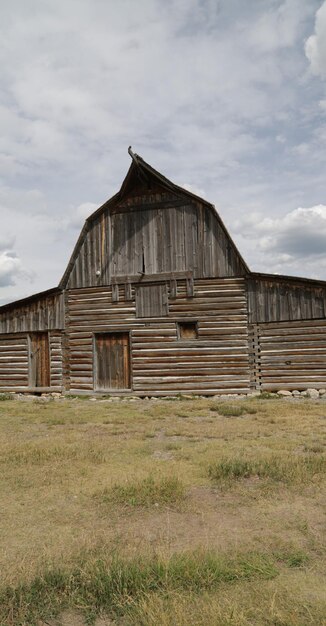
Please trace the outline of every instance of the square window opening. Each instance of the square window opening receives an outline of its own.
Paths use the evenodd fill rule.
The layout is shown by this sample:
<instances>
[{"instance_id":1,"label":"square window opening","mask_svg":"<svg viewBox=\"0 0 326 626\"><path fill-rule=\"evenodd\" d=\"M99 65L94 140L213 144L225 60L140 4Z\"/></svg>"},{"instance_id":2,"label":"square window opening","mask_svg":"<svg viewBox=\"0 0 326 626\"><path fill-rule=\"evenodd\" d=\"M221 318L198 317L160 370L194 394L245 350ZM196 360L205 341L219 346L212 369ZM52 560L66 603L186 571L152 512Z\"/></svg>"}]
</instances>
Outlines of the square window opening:
<instances>
[{"instance_id":1,"label":"square window opening","mask_svg":"<svg viewBox=\"0 0 326 626\"><path fill-rule=\"evenodd\" d=\"M177 335L179 340L183 339L184 340L188 340L197 339L198 337L198 323L195 321L185 321L183 322L177 322Z\"/></svg>"}]
</instances>

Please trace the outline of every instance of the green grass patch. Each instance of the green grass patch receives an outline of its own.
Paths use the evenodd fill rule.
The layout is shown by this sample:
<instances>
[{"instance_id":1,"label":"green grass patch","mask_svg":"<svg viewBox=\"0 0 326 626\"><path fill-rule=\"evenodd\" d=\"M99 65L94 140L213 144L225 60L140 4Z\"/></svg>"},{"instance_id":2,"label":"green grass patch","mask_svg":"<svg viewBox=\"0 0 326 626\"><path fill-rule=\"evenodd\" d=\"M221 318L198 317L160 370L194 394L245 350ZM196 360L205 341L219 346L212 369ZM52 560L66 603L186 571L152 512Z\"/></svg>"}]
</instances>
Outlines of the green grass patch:
<instances>
[{"instance_id":1,"label":"green grass patch","mask_svg":"<svg viewBox=\"0 0 326 626\"><path fill-rule=\"evenodd\" d=\"M307 565L309 560L309 556L301 550L297 549L287 550L286 549L278 552L274 552L274 555L277 560L285 565L290 568L301 568Z\"/></svg>"},{"instance_id":2,"label":"green grass patch","mask_svg":"<svg viewBox=\"0 0 326 626\"><path fill-rule=\"evenodd\" d=\"M151 476L141 481L129 482L125 484L116 484L106 488L100 492L95 493L93 497L100 503L136 507L148 507L158 505L167 505L179 503L185 499L186 495L186 491L182 482L176 477L167 477L156 479Z\"/></svg>"},{"instance_id":3,"label":"green grass patch","mask_svg":"<svg viewBox=\"0 0 326 626\"><path fill-rule=\"evenodd\" d=\"M56 617L63 609L81 609L90 622L102 611L112 616L122 616L148 593L166 594L169 590L197 593L216 589L222 584L230 584L243 580L263 579L268 580L277 576L278 570L277 563L265 555L252 553L232 559L210 552L174 553L170 558L164 559L158 556L142 557L126 560L114 556L109 559L89 559L81 562L72 570L58 568L45 571L29 583L3 589L0 593L0 625L35 626L41 621Z\"/></svg>"},{"instance_id":4,"label":"green grass patch","mask_svg":"<svg viewBox=\"0 0 326 626\"><path fill-rule=\"evenodd\" d=\"M257 410L251 406L243 405L239 405L235 404L235 405L220 403L222 404L216 404L211 406L210 409L211 411L218 412L218 414L227 417L240 417L245 414L256 414Z\"/></svg>"},{"instance_id":5,"label":"green grass patch","mask_svg":"<svg viewBox=\"0 0 326 626\"><path fill-rule=\"evenodd\" d=\"M307 455L294 458L272 457L268 459L257 459L253 460L241 458L227 459L223 459L210 465L208 469L208 474L211 479L216 482L234 481L245 478L256 477L263 479L269 479L273 481L287 483L307 483L312 477L325 475L326 471L326 457L319 455Z\"/></svg>"}]
</instances>

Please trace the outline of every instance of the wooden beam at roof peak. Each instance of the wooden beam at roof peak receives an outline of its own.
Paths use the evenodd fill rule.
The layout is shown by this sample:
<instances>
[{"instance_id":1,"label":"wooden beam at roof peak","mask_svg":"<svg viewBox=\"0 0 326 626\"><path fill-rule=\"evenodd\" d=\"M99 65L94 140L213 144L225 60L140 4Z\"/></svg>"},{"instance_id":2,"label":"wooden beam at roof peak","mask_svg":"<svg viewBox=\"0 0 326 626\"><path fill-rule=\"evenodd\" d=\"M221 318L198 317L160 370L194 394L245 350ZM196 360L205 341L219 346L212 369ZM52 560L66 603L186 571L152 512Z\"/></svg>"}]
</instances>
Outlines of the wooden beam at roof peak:
<instances>
[{"instance_id":1,"label":"wooden beam at roof peak","mask_svg":"<svg viewBox=\"0 0 326 626\"><path fill-rule=\"evenodd\" d=\"M140 157L135 153L133 151L131 146L129 146L128 149L128 153L131 157L134 164L136 165L137 169L137 174L139 179L148 186L149 190L150 188L150 177L149 177L147 172L142 167L140 161L139 162Z\"/></svg>"},{"instance_id":2,"label":"wooden beam at roof peak","mask_svg":"<svg viewBox=\"0 0 326 626\"><path fill-rule=\"evenodd\" d=\"M129 146L128 149L128 153L137 166L139 166L138 156L137 154L133 152L132 147L133 146Z\"/></svg>"}]
</instances>

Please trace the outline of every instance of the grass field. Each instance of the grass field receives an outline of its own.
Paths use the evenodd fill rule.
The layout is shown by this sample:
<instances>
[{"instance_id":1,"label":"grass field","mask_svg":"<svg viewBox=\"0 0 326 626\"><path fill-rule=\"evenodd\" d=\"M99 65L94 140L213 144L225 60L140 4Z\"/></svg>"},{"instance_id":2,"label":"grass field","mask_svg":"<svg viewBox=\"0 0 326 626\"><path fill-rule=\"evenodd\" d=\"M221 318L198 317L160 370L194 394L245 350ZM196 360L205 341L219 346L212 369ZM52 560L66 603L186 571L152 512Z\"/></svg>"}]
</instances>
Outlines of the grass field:
<instances>
[{"instance_id":1,"label":"grass field","mask_svg":"<svg viewBox=\"0 0 326 626\"><path fill-rule=\"evenodd\" d=\"M199 399L111 401L72 398L45 402L41 400L0 401L0 483L1 487L0 626L81 626L86 624L132 626L289 626L326 625L326 401L266 399L227 400Z\"/></svg>"}]
</instances>

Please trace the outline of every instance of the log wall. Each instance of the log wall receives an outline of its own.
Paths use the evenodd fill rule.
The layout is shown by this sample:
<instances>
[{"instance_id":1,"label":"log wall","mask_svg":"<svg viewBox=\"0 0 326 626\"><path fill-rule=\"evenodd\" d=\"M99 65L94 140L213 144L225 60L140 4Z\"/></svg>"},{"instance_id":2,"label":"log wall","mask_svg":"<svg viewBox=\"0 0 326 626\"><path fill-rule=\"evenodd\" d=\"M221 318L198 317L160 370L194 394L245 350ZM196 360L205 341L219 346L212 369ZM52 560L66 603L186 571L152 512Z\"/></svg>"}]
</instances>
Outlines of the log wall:
<instances>
[{"instance_id":1,"label":"log wall","mask_svg":"<svg viewBox=\"0 0 326 626\"><path fill-rule=\"evenodd\" d=\"M311 320L296 322L284 322L254 325L250 327L252 380L257 389L264 391L269 391L285 389L290 390L304 390L308 388L326 388L326 320Z\"/></svg>"},{"instance_id":2,"label":"log wall","mask_svg":"<svg viewBox=\"0 0 326 626\"><path fill-rule=\"evenodd\" d=\"M28 339L27 334L22 334L18 333L13 335L0 335L0 391L9 390L15 391L17 389L27 390L29 382L28 357Z\"/></svg>"},{"instance_id":3,"label":"log wall","mask_svg":"<svg viewBox=\"0 0 326 626\"><path fill-rule=\"evenodd\" d=\"M177 293L170 294L168 315L161 318L136 318L135 291L132 285L132 300L125 300L125 287L119 286L119 302L112 302L112 287L69 290L66 321L70 362L69 388L73 392L92 391L94 387L94 333L129 331L131 340L131 372L133 393L140 395L167 395L182 392L209 394L247 392L249 387L248 341L245 284L243 279L195 280L194 297L187 297L187 280L177 280ZM183 320L198 321L198 339L178 339L177 322Z\"/></svg>"},{"instance_id":4,"label":"log wall","mask_svg":"<svg viewBox=\"0 0 326 626\"><path fill-rule=\"evenodd\" d=\"M63 382L63 340L64 342L63 334L58 332L51 332L49 337L50 349L50 379L51 389L54 390L54 388L62 388Z\"/></svg>"},{"instance_id":5,"label":"log wall","mask_svg":"<svg viewBox=\"0 0 326 626\"><path fill-rule=\"evenodd\" d=\"M0 335L0 392L9 391L25 392L30 391L40 391L42 388L32 388L29 383L29 345L27 333L16 333L14 334L5 334ZM50 386L51 391L60 391L62 387L62 333L59 331L52 331L49 335L50 363Z\"/></svg>"}]
</instances>

